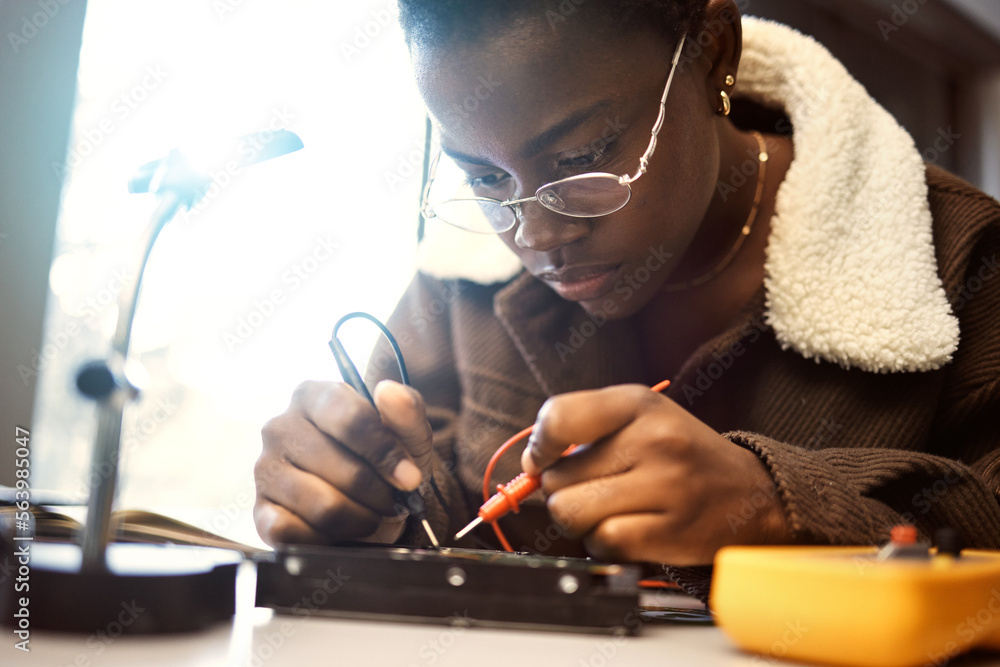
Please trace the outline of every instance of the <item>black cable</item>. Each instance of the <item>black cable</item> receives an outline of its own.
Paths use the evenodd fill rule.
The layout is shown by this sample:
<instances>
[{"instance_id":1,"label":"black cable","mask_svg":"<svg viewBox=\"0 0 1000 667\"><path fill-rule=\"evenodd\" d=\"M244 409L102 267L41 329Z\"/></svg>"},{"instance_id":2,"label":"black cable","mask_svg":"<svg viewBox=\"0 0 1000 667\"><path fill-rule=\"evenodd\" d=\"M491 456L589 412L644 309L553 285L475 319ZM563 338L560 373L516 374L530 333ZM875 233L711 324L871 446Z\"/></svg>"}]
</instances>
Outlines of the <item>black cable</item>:
<instances>
[{"instance_id":1,"label":"black cable","mask_svg":"<svg viewBox=\"0 0 1000 667\"><path fill-rule=\"evenodd\" d=\"M345 376L345 368L341 365L342 360L347 367L347 373L355 377L364 385L356 368L337 337L338 331L343 324L351 319L360 318L366 319L377 326L390 344L395 356L403 385L409 386L409 377L402 353L395 338L382 322L370 314L362 311L355 311L340 318L334 327L330 344L341 371ZM367 397L371 400L370 394L365 386Z\"/></svg>"},{"instance_id":2,"label":"black cable","mask_svg":"<svg viewBox=\"0 0 1000 667\"><path fill-rule=\"evenodd\" d=\"M363 318L375 324L386 338L395 355L402 383L410 387L409 377L401 351L395 338L382 322L367 312L357 311L343 316L335 324L329 344L344 380L367 399L374 407L374 399L337 336L340 327L347 321L357 318ZM409 507L419 519L426 519L426 508L417 492L397 494L396 500ZM455 515L443 495L431 471L429 481L434 494L448 518L453 523L451 527L464 525L462 520ZM474 538L478 545L488 549L493 548L478 538Z\"/></svg>"}]
</instances>

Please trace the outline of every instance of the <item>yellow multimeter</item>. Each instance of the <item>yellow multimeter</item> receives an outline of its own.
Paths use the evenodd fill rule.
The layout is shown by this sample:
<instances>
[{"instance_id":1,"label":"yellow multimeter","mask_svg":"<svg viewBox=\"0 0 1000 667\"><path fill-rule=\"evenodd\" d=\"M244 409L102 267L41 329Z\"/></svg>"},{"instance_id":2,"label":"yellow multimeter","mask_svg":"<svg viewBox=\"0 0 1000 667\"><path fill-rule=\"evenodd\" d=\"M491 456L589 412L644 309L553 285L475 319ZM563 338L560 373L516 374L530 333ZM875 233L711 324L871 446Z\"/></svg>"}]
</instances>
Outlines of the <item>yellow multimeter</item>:
<instances>
[{"instance_id":1,"label":"yellow multimeter","mask_svg":"<svg viewBox=\"0 0 1000 667\"><path fill-rule=\"evenodd\" d=\"M881 550L875 547L727 547L716 556L710 605L720 628L742 649L769 657L851 667L912 667L945 664L953 657L974 648L1000 651L1000 552L966 550L957 555L938 554L924 545L913 545L891 554L892 545Z\"/></svg>"}]
</instances>

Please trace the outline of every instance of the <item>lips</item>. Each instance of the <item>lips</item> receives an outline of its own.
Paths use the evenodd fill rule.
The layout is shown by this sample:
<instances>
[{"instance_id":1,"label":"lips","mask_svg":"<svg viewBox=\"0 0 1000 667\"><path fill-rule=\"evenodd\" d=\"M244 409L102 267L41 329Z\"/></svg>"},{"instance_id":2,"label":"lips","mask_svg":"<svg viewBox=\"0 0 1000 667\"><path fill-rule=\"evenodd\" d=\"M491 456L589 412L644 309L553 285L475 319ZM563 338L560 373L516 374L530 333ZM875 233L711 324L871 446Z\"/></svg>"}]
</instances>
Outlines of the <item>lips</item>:
<instances>
[{"instance_id":1,"label":"lips","mask_svg":"<svg viewBox=\"0 0 1000 667\"><path fill-rule=\"evenodd\" d=\"M614 285L622 266L621 264L596 265L568 267L557 271L549 271L538 274L538 278L544 281L563 298L570 301L586 301L598 298L610 290Z\"/></svg>"}]
</instances>

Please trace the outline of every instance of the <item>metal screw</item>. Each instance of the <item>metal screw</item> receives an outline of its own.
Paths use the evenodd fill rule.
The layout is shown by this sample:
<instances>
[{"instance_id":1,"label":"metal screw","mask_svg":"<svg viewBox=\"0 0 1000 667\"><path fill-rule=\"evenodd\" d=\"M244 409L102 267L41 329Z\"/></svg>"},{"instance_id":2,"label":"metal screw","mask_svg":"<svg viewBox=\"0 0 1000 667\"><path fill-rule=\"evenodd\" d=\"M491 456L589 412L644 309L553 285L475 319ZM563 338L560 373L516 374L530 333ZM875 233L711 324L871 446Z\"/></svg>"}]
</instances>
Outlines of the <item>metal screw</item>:
<instances>
[{"instance_id":1,"label":"metal screw","mask_svg":"<svg viewBox=\"0 0 1000 667\"><path fill-rule=\"evenodd\" d=\"M561 591L566 594L572 594L579 590L579 580L573 574L563 574L558 581L558 586Z\"/></svg>"},{"instance_id":2,"label":"metal screw","mask_svg":"<svg viewBox=\"0 0 1000 667\"><path fill-rule=\"evenodd\" d=\"M449 584L456 587L462 586L466 581L466 573L460 567L451 567L446 572L446 579Z\"/></svg>"},{"instance_id":3,"label":"metal screw","mask_svg":"<svg viewBox=\"0 0 1000 667\"><path fill-rule=\"evenodd\" d=\"M302 572L304 564L303 560L300 557L292 556L285 559L285 568L288 573L293 576L298 576Z\"/></svg>"}]
</instances>

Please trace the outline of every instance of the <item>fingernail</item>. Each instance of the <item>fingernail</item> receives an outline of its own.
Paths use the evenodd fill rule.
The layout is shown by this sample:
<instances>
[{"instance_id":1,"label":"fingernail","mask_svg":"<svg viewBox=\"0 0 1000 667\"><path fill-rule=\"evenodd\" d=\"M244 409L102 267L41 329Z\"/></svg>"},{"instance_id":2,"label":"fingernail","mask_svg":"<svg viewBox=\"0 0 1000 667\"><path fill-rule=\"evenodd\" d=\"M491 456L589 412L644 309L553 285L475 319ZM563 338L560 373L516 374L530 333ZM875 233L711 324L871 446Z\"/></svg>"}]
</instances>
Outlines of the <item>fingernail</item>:
<instances>
[{"instance_id":1,"label":"fingernail","mask_svg":"<svg viewBox=\"0 0 1000 667\"><path fill-rule=\"evenodd\" d=\"M522 454L521 461L522 469L526 471L534 468L534 464L533 442L530 438Z\"/></svg>"},{"instance_id":2,"label":"fingernail","mask_svg":"<svg viewBox=\"0 0 1000 667\"><path fill-rule=\"evenodd\" d=\"M407 490L412 490L417 488L421 482L422 478L420 470L413 462L408 459L402 459L396 466L393 472L393 476L400 486Z\"/></svg>"},{"instance_id":3,"label":"fingernail","mask_svg":"<svg viewBox=\"0 0 1000 667\"><path fill-rule=\"evenodd\" d=\"M414 389L391 380L382 380L376 386L374 390L373 396L378 396L382 394L386 391L390 391L390 395L395 394L395 397L390 400L399 401L406 401L407 403L401 407L409 408L415 405Z\"/></svg>"}]
</instances>

